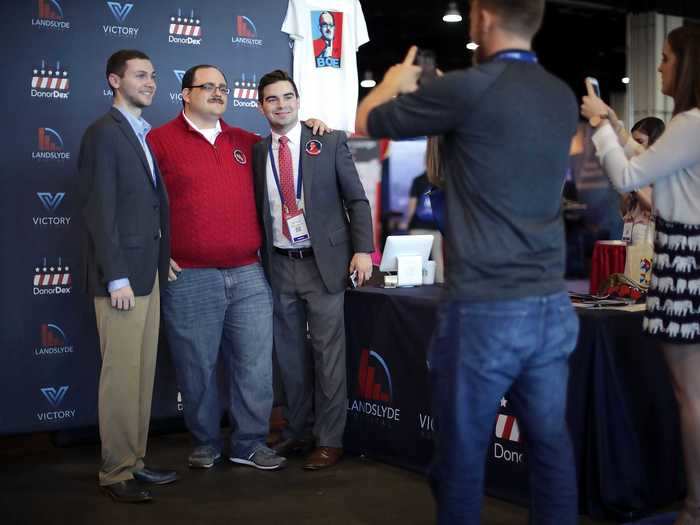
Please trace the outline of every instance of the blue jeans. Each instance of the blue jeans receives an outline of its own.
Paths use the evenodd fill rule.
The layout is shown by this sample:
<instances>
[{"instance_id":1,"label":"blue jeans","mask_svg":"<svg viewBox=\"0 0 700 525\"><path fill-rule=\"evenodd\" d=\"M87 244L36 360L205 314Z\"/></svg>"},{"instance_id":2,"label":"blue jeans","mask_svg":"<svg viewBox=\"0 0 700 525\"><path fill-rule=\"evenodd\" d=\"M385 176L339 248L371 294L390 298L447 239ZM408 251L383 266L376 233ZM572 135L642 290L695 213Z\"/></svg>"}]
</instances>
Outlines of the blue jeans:
<instances>
[{"instance_id":1,"label":"blue jeans","mask_svg":"<svg viewBox=\"0 0 700 525\"><path fill-rule=\"evenodd\" d=\"M531 497L530 522L539 525L572 525L577 523L577 497L576 470L570 438L565 419L568 376L568 358L575 346L578 333L578 319L565 292L551 295L488 303L450 302L442 306L437 331L429 357L433 407L436 425L436 450L431 475L433 490L437 501L439 525L463 525L480 523L485 458L501 397L511 388L510 399L527 444Z\"/></svg>"},{"instance_id":2,"label":"blue jeans","mask_svg":"<svg viewBox=\"0 0 700 525\"><path fill-rule=\"evenodd\" d=\"M256 450L265 445L273 399L272 380L272 301L271 292L260 263L229 269L184 269L174 282L169 283L163 298L162 312L171 353L175 366L178 385L181 391L185 421L197 445L210 445L221 451L220 426L222 413L217 367L218 359L223 359L229 403L227 408L232 426L230 456L246 458Z\"/></svg>"}]
</instances>

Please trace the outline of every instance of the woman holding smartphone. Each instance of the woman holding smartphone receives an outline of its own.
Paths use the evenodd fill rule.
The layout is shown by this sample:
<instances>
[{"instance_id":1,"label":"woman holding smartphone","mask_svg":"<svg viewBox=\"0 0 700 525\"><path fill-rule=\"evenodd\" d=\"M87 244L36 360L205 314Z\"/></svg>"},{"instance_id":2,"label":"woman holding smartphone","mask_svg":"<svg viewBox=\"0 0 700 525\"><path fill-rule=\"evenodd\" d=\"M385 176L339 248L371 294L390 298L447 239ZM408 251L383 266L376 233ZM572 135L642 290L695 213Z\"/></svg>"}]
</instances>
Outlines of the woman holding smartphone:
<instances>
[{"instance_id":1,"label":"woman holding smartphone","mask_svg":"<svg viewBox=\"0 0 700 525\"><path fill-rule=\"evenodd\" d=\"M600 161L616 189L621 192L630 192L654 183L654 203L656 219L655 253L652 280L647 299L647 310L643 326L645 332L661 340L661 346L671 373L675 395L679 405L687 485L687 496L684 508L674 525L700 525L700 29L683 26L670 32L664 45L659 71L662 79L662 92L674 99L674 112L666 130L650 149L629 158L625 151L631 147L625 140L626 134L617 134L609 122L610 108L589 89L589 94L583 98L582 113L596 129L593 139Z\"/></svg>"}]
</instances>

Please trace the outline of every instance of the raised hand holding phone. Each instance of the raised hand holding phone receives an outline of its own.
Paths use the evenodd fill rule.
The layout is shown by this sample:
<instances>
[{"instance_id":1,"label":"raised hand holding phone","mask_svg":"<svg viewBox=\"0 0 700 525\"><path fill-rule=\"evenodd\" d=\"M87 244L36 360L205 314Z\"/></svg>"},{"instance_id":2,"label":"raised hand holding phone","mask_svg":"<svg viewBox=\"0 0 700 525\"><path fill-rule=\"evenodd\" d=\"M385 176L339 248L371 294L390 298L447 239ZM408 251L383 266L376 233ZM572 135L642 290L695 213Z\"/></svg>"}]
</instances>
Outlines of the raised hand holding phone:
<instances>
[{"instance_id":1,"label":"raised hand holding phone","mask_svg":"<svg viewBox=\"0 0 700 525\"><path fill-rule=\"evenodd\" d=\"M600 99L600 87L597 79L588 76L585 80L587 91L587 95L583 97L581 108L581 114L589 120L589 124L595 128L608 119L609 109L607 105Z\"/></svg>"},{"instance_id":2,"label":"raised hand holding phone","mask_svg":"<svg viewBox=\"0 0 700 525\"><path fill-rule=\"evenodd\" d=\"M599 82L595 77L588 76L590 77L586 77L585 81L587 89L589 95L594 95L601 99L601 94Z\"/></svg>"}]
</instances>

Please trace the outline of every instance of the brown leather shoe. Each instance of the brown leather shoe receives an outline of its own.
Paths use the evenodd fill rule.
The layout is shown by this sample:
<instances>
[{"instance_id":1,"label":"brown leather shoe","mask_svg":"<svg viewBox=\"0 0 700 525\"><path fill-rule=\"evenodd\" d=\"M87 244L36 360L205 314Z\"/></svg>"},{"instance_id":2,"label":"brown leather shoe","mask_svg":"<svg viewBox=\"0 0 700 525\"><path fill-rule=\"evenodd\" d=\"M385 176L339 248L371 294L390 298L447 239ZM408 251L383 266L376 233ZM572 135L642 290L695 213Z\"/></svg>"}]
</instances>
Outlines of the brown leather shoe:
<instances>
[{"instance_id":1,"label":"brown leather shoe","mask_svg":"<svg viewBox=\"0 0 700 525\"><path fill-rule=\"evenodd\" d=\"M344 449L335 447L317 447L307 458L303 468L306 470L317 470L329 467L334 465L341 459Z\"/></svg>"}]
</instances>

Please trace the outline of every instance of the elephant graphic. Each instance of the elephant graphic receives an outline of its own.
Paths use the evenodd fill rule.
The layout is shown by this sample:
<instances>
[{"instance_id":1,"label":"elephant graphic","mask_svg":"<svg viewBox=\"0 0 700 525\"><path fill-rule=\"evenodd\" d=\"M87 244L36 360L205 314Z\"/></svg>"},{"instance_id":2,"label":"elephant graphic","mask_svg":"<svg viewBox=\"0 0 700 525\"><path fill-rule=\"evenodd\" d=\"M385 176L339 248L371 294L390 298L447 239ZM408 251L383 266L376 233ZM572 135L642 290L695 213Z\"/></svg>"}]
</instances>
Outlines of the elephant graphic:
<instances>
[{"instance_id":1,"label":"elephant graphic","mask_svg":"<svg viewBox=\"0 0 700 525\"><path fill-rule=\"evenodd\" d=\"M673 250L685 249L687 245L687 237L683 235L670 235L668 238L668 249Z\"/></svg>"},{"instance_id":2,"label":"elephant graphic","mask_svg":"<svg viewBox=\"0 0 700 525\"><path fill-rule=\"evenodd\" d=\"M695 338L693 337L700 335L700 323L696 322L693 323L681 324L681 336L685 339Z\"/></svg>"},{"instance_id":3,"label":"elephant graphic","mask_svg":"<svg viewBox=\"0 0 700 525\"><path fill-rule=\"evenodd\" d=\"M680 324L674 322L670 322L667 327L666 332L666 334L670 337L677 337L680 331Z\"/></svg>"},{"instance_id":4,"label":"elephant graphic","mask_svg":"<svg viewBox=\"0 0 700 525\"><path fill-rule=\"evenodd\" d=\"M671 277L662 277L658 279L658 288L659 292L664 293L671 291L675 291L674 283L674 279Z\"/></svg>"},{"instance_id":5,"label":"elephant graphic","mask_svg":"<svg viewBox=\"0 0 700 525\"><path fill-rule=\"evenodd\" d=\"M686 273L697 268L695 257L691 256L686 257L682 256L676 256L673 260L672 264L676 272L681 272Z\"/></svg>"},{"instance_id":6,"label":"elephant graphic","mask_svg":"<svg viewBox=\"0 0 700 525\"><path fill-rule=\"evenodd\" d=\"M657 269L662 270L670 266L670 259L669 254L661 253L654 256L654 263Z\"/></svg>"},{"instance_id":7,"label":"elephant graphic","mask_svg":"<svg viewBox=\"0 0 700 525\"><path fill-rule=\"evenodd\" d=\"M688 249L693 252L697 251L700 246L700 236L688 236L687 241Z\"/></svg>"},{"instance_id":8,"label":"elephant graphic","mask_svg":"<svg viewBox=\"0 0 700 525\"><path fill-rule=\"evenodd\" d=\"M660 298L655 296L650 296L652 297L647 297L646 306L647 306L647 310L651 312L652 311L659 310L660 308Z\"/></svg>"},{"instance_id":9,"label":"elephant graphic","mask_svg":"<svg viewBox=\"0 0 700 525\"><path fill-rule=\"evenodd\" d=\"M659 332L659 331L664 332L663 324L663 320L659 318L649 318L651 319L644 318L643 329L647 331L651 334L655 334Z\"/></svg>"}]
</instances>

